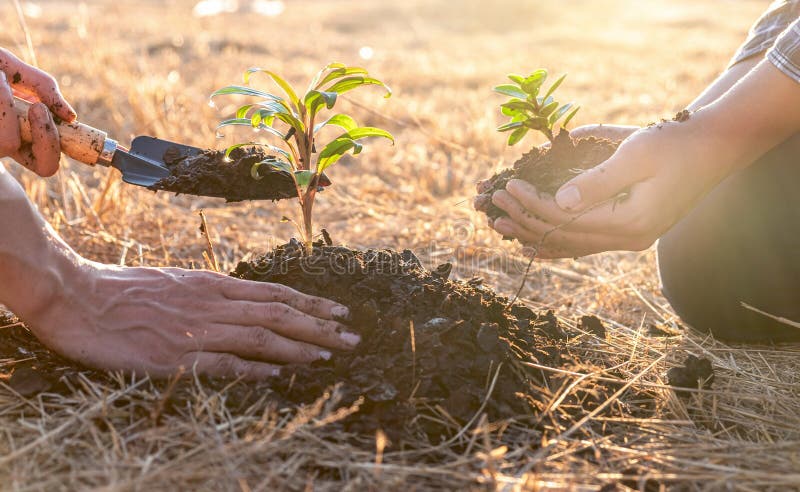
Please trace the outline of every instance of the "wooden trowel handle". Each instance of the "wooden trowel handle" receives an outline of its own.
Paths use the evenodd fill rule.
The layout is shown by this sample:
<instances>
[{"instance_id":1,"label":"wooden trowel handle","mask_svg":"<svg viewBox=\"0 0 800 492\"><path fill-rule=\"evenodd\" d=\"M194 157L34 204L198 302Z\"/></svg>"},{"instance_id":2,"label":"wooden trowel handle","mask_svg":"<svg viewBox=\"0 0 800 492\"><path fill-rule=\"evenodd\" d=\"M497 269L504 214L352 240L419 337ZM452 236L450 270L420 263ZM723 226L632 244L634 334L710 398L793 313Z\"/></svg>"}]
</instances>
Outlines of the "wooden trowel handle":
<instances>
[{"instance_id":1,"label":"wooden trowel handle","mask_svg":"<svg viewBox=\"0 0 800 492\"><path fill-rule=\"evenodd\" d=\"M86 164L92 165L100 163L108 166L110 157L103 154L106 147L107 133L79 122L67 123L62 122L57 125L62 152L72 158ZM14 107L19 120L21 139L25 142L32 142L30 124L28 120L28 111L31 104L21 99L14 97Z\"/></svg>"}]
</instances>

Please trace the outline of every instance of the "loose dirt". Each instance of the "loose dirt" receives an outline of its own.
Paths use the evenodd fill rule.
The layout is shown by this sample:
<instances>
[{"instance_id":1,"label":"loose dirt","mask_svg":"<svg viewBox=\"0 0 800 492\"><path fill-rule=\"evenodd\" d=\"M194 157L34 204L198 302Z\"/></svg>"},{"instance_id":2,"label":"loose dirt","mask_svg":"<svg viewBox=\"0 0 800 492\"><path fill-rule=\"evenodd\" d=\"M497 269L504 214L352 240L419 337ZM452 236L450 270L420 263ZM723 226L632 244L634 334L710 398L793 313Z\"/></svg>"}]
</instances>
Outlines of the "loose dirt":
<instances>
[{"instance_id":1,"label":"loose dirt","mask_svg":"<svg viewBox=\"0 0 800 492\"><path fill-rule=\"evenodd\" d=\"M179 194L186 194L224 198L229 202L248 200L277 200L296 197L297 193L292 178L288 173L276 170L267 165L263 165L258 168L258 173L262 178L257 180L252 177L251 170L254 164L267 158L267 154L257 148L244 147L233 150L229 159L225 159L225 150L207 150L196 156L185 156L175 149L168 149L164 156L164 161L172 174L149 188L153 190L169 191Z\"/></svg>"},{"instance_id":2,"label":"loose dirt","mask_svg":"<svg viewBox=\"0 0 800 492\"><path fill-rule=\"evenodd\" d=\"M494 192L505 188L508 181L512 179L521 179L533 184L540 193L552 195L565 183L574 176L603 162L613 155L620 142L592 137L573 140L568 131L561 131L555 138L552 146L545 148L535 147L521 157L512 167L494 175L483 188L476 202L476 208L494 219L507 214L491 203L491 196Z\"/></svg>"}]
</instances>

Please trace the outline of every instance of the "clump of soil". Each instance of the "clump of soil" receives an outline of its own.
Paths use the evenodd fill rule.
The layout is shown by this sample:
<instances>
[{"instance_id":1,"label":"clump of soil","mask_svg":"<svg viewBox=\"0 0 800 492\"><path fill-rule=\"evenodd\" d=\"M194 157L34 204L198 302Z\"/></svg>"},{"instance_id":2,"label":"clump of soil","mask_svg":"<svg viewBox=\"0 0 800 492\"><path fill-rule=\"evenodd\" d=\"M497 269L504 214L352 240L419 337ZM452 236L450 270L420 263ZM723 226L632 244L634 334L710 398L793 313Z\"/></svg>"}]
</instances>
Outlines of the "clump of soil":
<instances>
[{"instance_id":1,"label":"clump of soil","mask_svg":"<svg viewBox=\"0 0 800 492\"><path fill-rule=\"evenodd\" d=\"M67 379L76 378L81 371L88 371L90 377L108 380L108 376L104 372L88 370L78 366L54 353L40 343L24 325L15 317L7 313L0 313L0 361L7 360L11 364L0 364L0 381L7 377L9 386L15 391L23 396L30 396L45 392L68 392L69 388L65 383Z\"/></svg>"},{"instance_id":2,"label":"clump of soil","mask_svg":"<svg viewBox=\"0 0 800 492\"><path fill-rule=\"evenodd\" d=\"M206 150L196 156L186 156L174 147L165 151L164 162L170 170L171 174L154 184L150 189L177 193L225 198L229 202L248 200L277 200L296 197L297 193L292 177L287 173L262 164L257 171L263 179L257 180L252 177L251 170L254 164L268 157L261 149L254 147L243 147L235 149L227 160L223 150Z\"/></svg>"},{"instance_id":3,"label":"clump of soil","mask_svg":"<svg viewBox=\"0 0 800 492\"><path fill-rule=\"evenodd\" d=\"M562 130L555 138L553 144L546 148L535 147L521 157L512 167L494 175L484 186L476 202L476 208L494 219L507 214L490 202L494 192L505 188L508 181L512 179L522 179L534 185L539 192L552 195L565 183L576 175L605 161L615 152L619 142L591 137L574 140L566 130Z\"/></svg>"},{"instance_id":4,"label":"clump of soil","mask_svg":"<svg viewBox=\"0 0 800 492\"><path fill-rule=\"evenodd\" d=\"M684 362L682 366L674 367L667 372L667 376L668 382L671 386L696 389L698 388L703 389L711 388L714 380L714 371L710 360L689 354ZM689 392L676 390L676 394L680 396L686 396Z\"/></svg>"}]
</instances>

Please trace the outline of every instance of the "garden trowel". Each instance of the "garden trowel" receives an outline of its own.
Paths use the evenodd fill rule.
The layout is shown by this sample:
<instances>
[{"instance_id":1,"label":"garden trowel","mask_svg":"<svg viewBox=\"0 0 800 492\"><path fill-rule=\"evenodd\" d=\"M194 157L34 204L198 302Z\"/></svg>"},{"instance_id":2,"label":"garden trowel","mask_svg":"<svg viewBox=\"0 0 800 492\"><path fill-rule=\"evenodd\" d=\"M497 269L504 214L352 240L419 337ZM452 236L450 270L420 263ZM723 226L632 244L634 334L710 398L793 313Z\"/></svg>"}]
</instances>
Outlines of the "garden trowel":
<instances>
[{"instance_id":1,"label":"garden trowel","mask_svg":"<svg viewBox=\"0 0 800 492\"><path fill-rule=\"evenodd\" d=\"M183 146L155 139L139 140L142 136L134 139L130 150L124 148L102 131L78 122L68 123L57 123L62 152L72 158L89 165L113 166L121 172L123 181L135 185L147 187L170 175L170 171L160 157L153 158L155 154L144 147L149 147L153 141L165 143L164 148L171 145L179 147L181 151L194 154L202 152L198 148ZM21 137L23 141L31 142L31 131L27 117L30 103L15 97L14 105L20 122Z\"/></svg>"},{"instance_id":2,"label":"garden trowel","mask_svg":"<svg viewBox=\"0 0 800 492\"><path fill-rule=\"evenodd\" d=\"M170 170L164 162L164 155L168 150L174 155L177 151L181 157L192 157L203 153L201 149L147 136L139 136L133 139L130 149L123 147L116 141L108 137L106 132L78 122L69 123L61 122L57 124L62 152L73 159L92 166L97 164L114 167L120 171L124 182L143 187L151 187L164 178L170 176ZM31 131L27 116L30 103L15 97L14 104L20 123L21 140L31 142ZM331 183L323 174L321 182L323 186Z\"/></svg>"}]
</instances>

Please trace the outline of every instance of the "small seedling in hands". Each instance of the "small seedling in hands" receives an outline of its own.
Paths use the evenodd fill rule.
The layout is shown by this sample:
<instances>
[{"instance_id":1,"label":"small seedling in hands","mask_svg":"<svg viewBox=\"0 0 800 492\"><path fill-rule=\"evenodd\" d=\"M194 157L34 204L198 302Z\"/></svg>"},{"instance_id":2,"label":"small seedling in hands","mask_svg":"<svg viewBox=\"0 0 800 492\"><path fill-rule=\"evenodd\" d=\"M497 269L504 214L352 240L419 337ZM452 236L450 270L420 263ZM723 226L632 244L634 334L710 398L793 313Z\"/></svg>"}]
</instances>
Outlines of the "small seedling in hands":
<instances>
[{"instance_id":1,"label":"small seedling in hands","mask_svg":"<svg viewBox=\"0 0 800 492\"><path fill-rule=\"evenodd\" d=\"M274 72L259 68L248 69L244 74L244 83L249 84L252 75L258 73L266 74L282 89L285 97L266 92L247 86L228 86L214 92L210 98L223 95L241 95L257 98L257 102L239 107L234 118L222 121L217 128L237 125L248 126L259 132L264 132L278 139L280 146L257 142L238 143L229 147L226 152L227 157L234 149L246 146L260 146L272 154L264 160L253 165L251 172L253 179L263 179L258 170L263 165L286 173L293 177L303 217L302 234L307 253L311 252L313 235L312 212L322 173L349 152L357 156L364 146L358 141L368 137L382 137L394 141L393 136L387 131L372 127L360 127L350 115L337 114L317 123L321 111L333 109L339 95L361 86L376 85L386 90L386 99L392 95L391 90L380 80L370 77L366 69L358 67L350 67L340 63L331 63L325 67L314 77L305 93L301 95L284 79ZM344 132L323 146L317 155L316 137L325 126L340 127Z\"/></svg>"},{"instance_id":2,"label":"small seedling in hands","mask_svg":"<svg viewBox=\"0 0 800 492\"><path fill-rule=\"evenodd\" d=\"M513 83L501 85L494 88L495 92L512 97L509 101L501 105L502 114L511 117L511 121L497 128L501 132L512 132L508 139L508 145L512 146L519 142L530 130L537 130L544 134L552 144L554 139L554 130L558 127L564 128L581 108L573 107L573 103L567 103L559 107L559 103L553 97L554 92L561 84L565 78L566 74L557 79L544 94L540 96L548 74L547 70L541 69L535 71L527 77L514 74L507 75ZM560 124L559 121L562 117L566 117Z\"/></svg>"}]
</instances>

